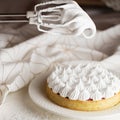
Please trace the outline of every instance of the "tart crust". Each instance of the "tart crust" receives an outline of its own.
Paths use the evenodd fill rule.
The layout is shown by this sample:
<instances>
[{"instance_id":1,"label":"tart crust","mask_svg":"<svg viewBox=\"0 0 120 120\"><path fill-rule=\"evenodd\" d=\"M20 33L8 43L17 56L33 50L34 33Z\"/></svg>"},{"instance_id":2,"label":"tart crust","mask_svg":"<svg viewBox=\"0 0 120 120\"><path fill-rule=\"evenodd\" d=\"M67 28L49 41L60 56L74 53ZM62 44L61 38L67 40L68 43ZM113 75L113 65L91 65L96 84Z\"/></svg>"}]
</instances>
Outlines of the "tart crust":
<instances>
[{"instance_id":1,"label":"tart crust","mask_svg":"<svg viewBox=\"0 0 120 120\"><path fill-rule=\"evenodd\" d=\"M68 99L70 98L65 98L53 92L52 89L49 88L47 84L46 86L46 90L48 98L55 103L59 105L70 109L84 111L95 111L107 109L114 106L120 102L120 92L112 97L107 99L104 99L96 101L88 100L88 101L72 100Z\"/></svg>"}]
</instances>

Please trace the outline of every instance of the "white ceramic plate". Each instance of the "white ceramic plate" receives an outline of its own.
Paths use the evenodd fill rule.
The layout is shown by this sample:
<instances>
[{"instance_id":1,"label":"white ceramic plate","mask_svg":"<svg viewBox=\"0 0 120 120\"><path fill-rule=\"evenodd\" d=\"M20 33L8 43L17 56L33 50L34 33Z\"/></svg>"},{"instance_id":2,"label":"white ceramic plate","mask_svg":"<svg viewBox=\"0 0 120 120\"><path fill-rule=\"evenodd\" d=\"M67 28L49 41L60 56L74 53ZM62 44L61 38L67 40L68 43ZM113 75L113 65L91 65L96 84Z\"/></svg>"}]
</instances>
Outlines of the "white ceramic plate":
<instances>
[{"instance_id":1,"label":"white ceramic plate","mask_svg":"<svg viewBox=\"0 0 120 120\"><path fill-rule=\"evenodd\" d=\"M72 110L62 107L59 106L49 100L46 95L45 84L46 83L45 79L41 80L40 79L32 81L29 87L29 94L34 103L36 103L38 106L43 108L56 114L67 117L73 118L77 118L83 120L100 120L98 119L107 120L105 119L114 120L119 120L120 116L120 104L110 109L96 112L84 112L80 111Z\"/></svg>"}]
</instances>

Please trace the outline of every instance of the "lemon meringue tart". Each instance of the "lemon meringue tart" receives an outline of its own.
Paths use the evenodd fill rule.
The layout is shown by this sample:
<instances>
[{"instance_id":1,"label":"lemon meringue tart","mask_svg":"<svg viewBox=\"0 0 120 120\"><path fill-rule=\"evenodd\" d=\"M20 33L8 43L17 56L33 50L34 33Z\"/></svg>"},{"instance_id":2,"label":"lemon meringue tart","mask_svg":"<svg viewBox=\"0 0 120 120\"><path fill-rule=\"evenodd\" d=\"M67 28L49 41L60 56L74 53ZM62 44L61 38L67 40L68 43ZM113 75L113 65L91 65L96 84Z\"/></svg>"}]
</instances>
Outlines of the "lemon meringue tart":
<instances>
[{"instance_id":1,"label":"lemon meringue tart","mask_svg":"<svg viewBox=\"0 0 120 120\"><path fill-rule=\"evenodd\" d=\"M120 80L118 76L109 71L102 67L98 64L88 63L90 64L80 64L75 66L61 65L56 66L55 70L51 73L47 80L47 88L46 86L47 96L48 96L50 100L59 105L70 109L85 111L94 111L103 110L111 107L114 106L120 102Z\"/></svg>"}]
</instances>

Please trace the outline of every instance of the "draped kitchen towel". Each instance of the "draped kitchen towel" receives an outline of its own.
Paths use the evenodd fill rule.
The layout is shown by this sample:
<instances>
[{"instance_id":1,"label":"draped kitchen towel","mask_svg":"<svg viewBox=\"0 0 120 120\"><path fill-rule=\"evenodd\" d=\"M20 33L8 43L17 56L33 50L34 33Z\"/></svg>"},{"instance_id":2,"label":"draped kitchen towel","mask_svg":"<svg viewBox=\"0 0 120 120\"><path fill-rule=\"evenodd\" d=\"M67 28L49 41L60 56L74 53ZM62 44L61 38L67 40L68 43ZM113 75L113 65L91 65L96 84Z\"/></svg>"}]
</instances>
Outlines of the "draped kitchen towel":
<instances>
[{"instance_id":1,"label":"draped kitchen towel","mask_svg":"<svg viewBox=\"0 0 120 120\"><path fill-rule=\"evenodd\" d=\"M26 85L32 80L33 80L40 75L42 71L46 70L53 64L60 62L64 62L78 60L83 60L98 61L102 63L106 68L111 69L118 72L120 71L120 51L119 47L120 43L120 34L119 36L120 25L114 27L104 31L99 31L94 38L90 39L87 39L82 36L77 37L73 36L66 36L58 35L50 36L52 35L46 33L33 38L9 48L4 48L0 50L0 79L1 101L2 103L4 99L5 101L6 96L9 92L13 92L18 90ZM9 35L9 37L5 35L1 37L1 34L0 36L1 38L6 39L5 42L7 41L9 42L13 40ZM20 38L16 38L15 41ZM118 47L117 51L116 49ZM114 52L116 50L115 54Z\"/></svg>"},{"instance_id":2,"label":"draped kitchen towel","mask_svg":"<svg viewBox=\"0 0 120 120\"><path fill-rule=\"evenodd\" d=\"M0 27L1 32L0 37L0 71L0 100L1 104L3 103L8 93L17 91L25 86L32 80L33 80L40 75L44 71L48 69L54 64L62 62L73 61L78 60L76 61L85 60L94 61L98 61L102 63L104 67L114 70L118 71L119 73L120 67L120 49L118 48L114 54L115 49L119 46L120 42L120 35L119 33L120 29L120 25L118 25L110 29L103 31L101 31L97 32L96 36L90 39L86 39L85 37L88 37L84 34L83 30L79 36L60 35L52 35L48 33L40 34L35 30L33 26L31 26L27 25L16 30L11 29L6 25L2 25L4 26ZM95 31L95 28L93 23L89 17L85 15L86 16L80 17L83 15L79 14L75 17L79 18L81 19L77 19L79 24L80 20L85 17L86 19L84 23L84 19L83 19L84 25L83 27L82 24L78 27L83 29L84 27L88 26L90 26L86 28L89 30L88 28L93 28L93 31ZM64 17L67 19L68 14L67 13ZM80 8L79 10L81 14L81 10L84 11ZM30 39L31 36L37 36L35 37L34 37ZM63 29L59 29L59 31L63 31ZM55 30L51 30L52 33ZM79 33L80 31L81 30L76 31ZM91 33L95 34L94 32ZM111 54L114 53L113 55Z\"/></svg>"}]
</instances>

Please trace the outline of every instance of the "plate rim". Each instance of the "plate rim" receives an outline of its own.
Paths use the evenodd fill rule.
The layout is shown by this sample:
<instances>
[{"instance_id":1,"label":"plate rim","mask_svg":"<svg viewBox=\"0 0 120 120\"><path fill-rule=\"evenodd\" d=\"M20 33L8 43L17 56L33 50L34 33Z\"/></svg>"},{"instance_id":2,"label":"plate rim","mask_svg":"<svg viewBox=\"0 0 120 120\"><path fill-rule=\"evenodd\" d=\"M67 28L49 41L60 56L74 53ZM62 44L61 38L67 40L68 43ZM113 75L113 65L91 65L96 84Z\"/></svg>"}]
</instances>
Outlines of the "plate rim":
<instances>
[{"instance_id":1,"label":"plate rim","mask_svg":"<svg viewBox=\"0 0 120 120\"><path fill-rule=\"evenodd\" d=\"M61 116L70 118L83 119L91 119L95 118L93 119L102 118L114 117L118 115L120 116L120 112L116 112L115 114L109 114L109 116L107 115L101 115L103 116L99 115L100 116L96 115L92 116L92 115L89 116L87 115L83 117L84 116L80 116L76 115L75 117L74 113L77 113L78 113L78 112L82 114L82 113L86 114L90 113L89 114L97 113L107 111L109 110L99 111L89 112L81 111L77 111L65 108L58 105L57 105L47 98L47 95L46 97L44 96L39 96L41 95L39 91L39 95L37 95L37 91L38 93L37 89L39 89L36 87L40 86L38 87L44 87L41 85L46 83L46 82L43 78L42 80L38 79L35 79L29 84L28 91L29 95L32 100L37 106L42 108L53 113ZM55 106L59 108L56 112L53 108L50 108L49 106L49 108L43 105L43 102L45 105L44 101L40 102L37 102L39 101L35 99L35 97L36 99L35 94L32 93L36 93L36 94L38 98L42 97L47 100L49 100L50 104ZM63 112L63 113L58 111L62 110L60 111L65 110L66 110L67 114ZM73 112L73 114L68 113L71 111ZM38 90L42 89L44 88L41 88ZM110 107L109 111L111 109ZM41 83L43 84L40 84Z\"/></svg>"}]
</instances>

